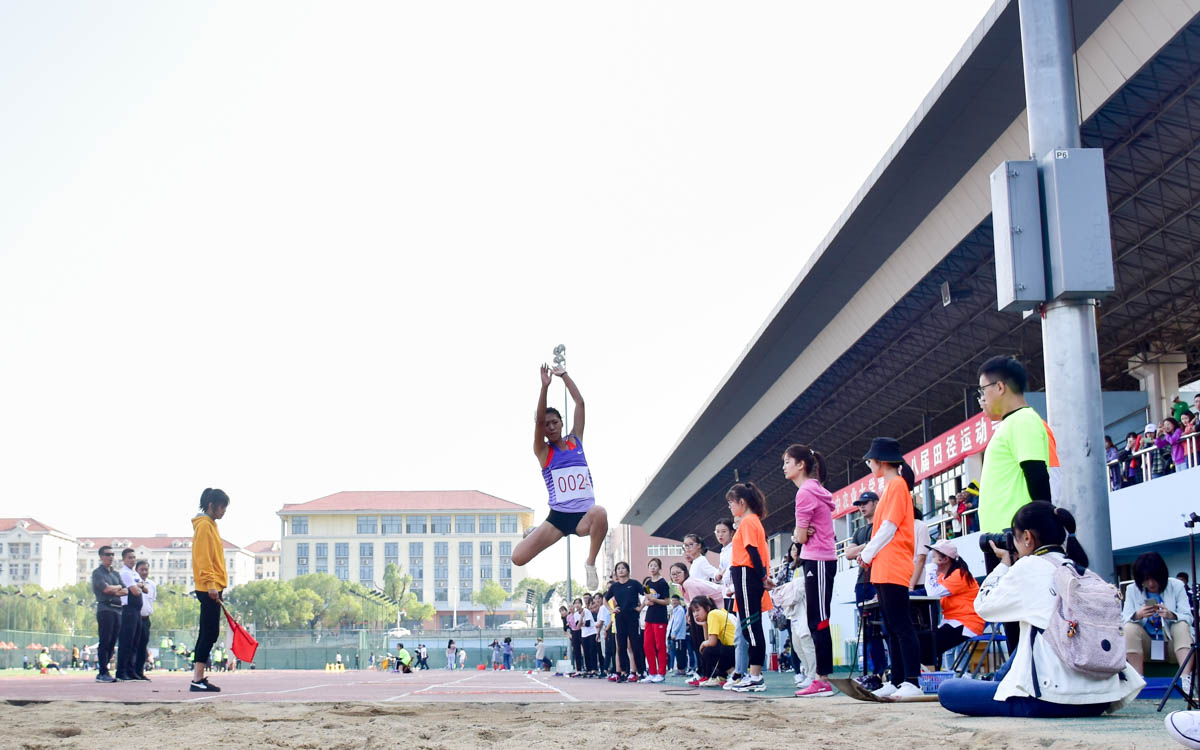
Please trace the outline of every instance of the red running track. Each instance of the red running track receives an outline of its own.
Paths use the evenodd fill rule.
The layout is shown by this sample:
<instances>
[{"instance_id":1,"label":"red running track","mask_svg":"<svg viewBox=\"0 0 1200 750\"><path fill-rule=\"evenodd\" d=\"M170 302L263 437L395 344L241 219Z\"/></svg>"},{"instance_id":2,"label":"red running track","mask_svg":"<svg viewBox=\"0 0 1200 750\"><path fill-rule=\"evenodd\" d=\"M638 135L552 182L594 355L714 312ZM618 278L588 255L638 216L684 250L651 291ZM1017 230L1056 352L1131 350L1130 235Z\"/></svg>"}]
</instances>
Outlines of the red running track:
<instances>
[{"instance_id":1,"label":"red running track","mask_svg":"<svg viewBox=\"0 0 1200 750\"><path fill-rule=\"evenodd\" d=\"M367 671L328 672L311 670L246 670L210 675L211 681L223 690L213 695L189 691L190 672L153 673L151 682L95 683L93 673L37 674L0 679L0 701L102 701L128 703L159 702L344 702L501 702L544 703L661 700L690 696L692 700L724 700L745 698L729 691L689 688L680 677L661 684L614 684L603 680L563 678L544 673L429 670L408 674Z\"/></svg>"}]
</instances>

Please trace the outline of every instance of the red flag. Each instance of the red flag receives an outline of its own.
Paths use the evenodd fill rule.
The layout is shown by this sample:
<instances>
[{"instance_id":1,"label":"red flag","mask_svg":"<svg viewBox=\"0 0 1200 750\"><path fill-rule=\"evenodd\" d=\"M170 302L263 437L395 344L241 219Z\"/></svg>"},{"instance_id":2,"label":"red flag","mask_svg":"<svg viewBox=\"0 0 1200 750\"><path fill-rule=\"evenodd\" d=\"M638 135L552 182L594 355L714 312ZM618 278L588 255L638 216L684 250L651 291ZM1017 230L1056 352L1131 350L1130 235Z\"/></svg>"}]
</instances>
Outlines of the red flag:
<instances>
[{"instance_id":1,"label":"red flag","mask_svg":"<svg viewBox=\"0 0 1200 750\"><path fill-rule=\"evenodd\" d=\"M229 628L233 634L233 640L231 649L235 657L242 662L253 662L256 651L259 645L258 641L240 624L232 616L222 603L222 608L225 614Z\"/></svg>"}]
</instances>

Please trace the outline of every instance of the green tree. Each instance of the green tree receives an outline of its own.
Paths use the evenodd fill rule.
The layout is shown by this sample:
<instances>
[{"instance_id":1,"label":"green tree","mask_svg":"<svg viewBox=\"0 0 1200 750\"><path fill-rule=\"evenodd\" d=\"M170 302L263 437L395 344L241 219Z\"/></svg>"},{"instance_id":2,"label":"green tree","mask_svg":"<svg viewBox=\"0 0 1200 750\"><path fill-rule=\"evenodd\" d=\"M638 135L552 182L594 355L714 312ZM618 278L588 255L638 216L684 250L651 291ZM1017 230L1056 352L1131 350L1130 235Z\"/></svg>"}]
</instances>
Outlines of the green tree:
<instances>
[{"instance_id":1,"label":"green tree","mask_svg":"<svg viewBox=\"0 0 1200 750\"><path fill-rule=\"evenodd\" d=\"M314 604L313 613L307 623L310 628L315 629L320 624L326 621L326 613L338 603L342 595L343 586L340 580L329 574L317 573L297 577L290 582L295 591L307 590L316 595L316 600L310 599ZM341 620L340 613L334 620Z\"/></svg>"},{"instance_id":2,"label":"green tree","mask_svg":"<svg viewBox=\"0 0 1200 750\"><path fill-rule=\"evenodd\" d=\"M529 577L522 580L514 587L514 598L524 601L525 592L531 589L534 593L534 598L535 616L534 621L530 624L536 624L536 613L539 609L544 611L544 601L547 594L554 589L554 585L542 579ZM544 615L543 621L548 622Z\"/></svg>"},{"instance_id":3,"label":"green tree","mask_svg":"<svg viewBox=\"0 0 1200 750\"><path fill-rule=\"evenodd\" d=\"M567 586L567 581L563 580L555 584L554 588L561 599L569 602L570 599L579 598L586 590L583 585L573 580L571 582L571 595L568 597Z\"/></svg>"},{"instance_id":4,"label":"green tree","mask_svg":"<svg viewBox=\"0 0 1200 750\"><path fill-rule=\"evenodd\" d=\"M496 581L488 579L479 590L473 593L472 597L474 601L482 605L487 609L490 616L494 617L495 612L510 596Z\"/></svg>"}]
</instances>

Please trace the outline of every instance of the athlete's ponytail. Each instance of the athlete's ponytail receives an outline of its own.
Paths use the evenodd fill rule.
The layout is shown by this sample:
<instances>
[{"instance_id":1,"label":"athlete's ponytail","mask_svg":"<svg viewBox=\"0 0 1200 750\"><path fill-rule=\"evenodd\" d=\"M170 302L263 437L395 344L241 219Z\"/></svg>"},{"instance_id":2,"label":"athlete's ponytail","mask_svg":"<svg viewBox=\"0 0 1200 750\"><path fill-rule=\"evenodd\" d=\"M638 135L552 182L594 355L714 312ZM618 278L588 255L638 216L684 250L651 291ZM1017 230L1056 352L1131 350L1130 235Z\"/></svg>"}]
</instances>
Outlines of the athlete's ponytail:
<instances>
[{"instance_id":1,"label":"athlete's ponytail","mask_svg":"<svg viewBox=\"0 0 1200 750\"><path fill-rule=\"evenodd\" d=\"M1064 508L1056 507L1045 501L1032 501L1022 506L1013 516L1012 525L1014 532L1032 532L1038 546L1062 546L1065 555L1078 564L1085 567L1089 564L1089 558L1075 536L1076 522L1072 514Z\"/></svg>"},{"instance_id":2,"label":"athlete's ponytail","mask_svg":"<svg viewBox=\"0 0 1200 750\"><path fill-rule=\"evenodd\" d=\"M827 472L824 458L820 453L805 445L799 444L794 444L785 449L784 455L791 458L803 467L805 474L810 478L815 479L823 486L827 480Z\"/></svg>"}]
</instances>

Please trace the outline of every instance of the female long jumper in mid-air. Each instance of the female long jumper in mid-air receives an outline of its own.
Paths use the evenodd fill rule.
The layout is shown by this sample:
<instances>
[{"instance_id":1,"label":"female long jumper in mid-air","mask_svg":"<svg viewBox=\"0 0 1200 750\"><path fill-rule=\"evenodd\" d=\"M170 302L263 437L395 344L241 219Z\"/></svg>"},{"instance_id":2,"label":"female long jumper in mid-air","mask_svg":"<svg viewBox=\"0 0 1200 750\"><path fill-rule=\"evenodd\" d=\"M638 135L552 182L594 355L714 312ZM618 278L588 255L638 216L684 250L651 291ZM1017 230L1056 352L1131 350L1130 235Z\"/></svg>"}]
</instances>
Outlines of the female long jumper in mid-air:
<instances>
[{"instance_id":1,"label":"female long jumper in mid-air","mask_svg":"<svg viewBox=\"0 0 1200 750\"><path fill-rule=\"evenodd\" d=\"M540 369L541 386L536 415L533 450L538 459L549 495L550 510L547 519L530 533L513 549L511 558L514 565L523 566L564 536L571 534L591 538L585 569L587 590L595 591L600 587L595 561L608 529L607 513L604 508L596 504L591 474L583 451L582 438L585 422L585 405L579 389L563 367L552 370L544 363ZM564 437L562 417L556 409L547 407L547 392L554 375L561 377L575 403L573 431Z\"/></svg>"}]
</instances>

